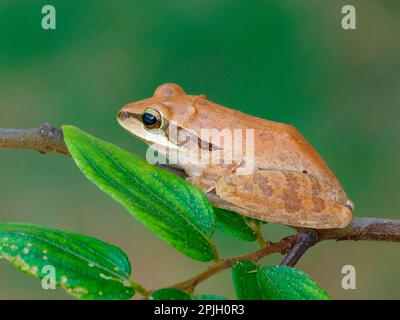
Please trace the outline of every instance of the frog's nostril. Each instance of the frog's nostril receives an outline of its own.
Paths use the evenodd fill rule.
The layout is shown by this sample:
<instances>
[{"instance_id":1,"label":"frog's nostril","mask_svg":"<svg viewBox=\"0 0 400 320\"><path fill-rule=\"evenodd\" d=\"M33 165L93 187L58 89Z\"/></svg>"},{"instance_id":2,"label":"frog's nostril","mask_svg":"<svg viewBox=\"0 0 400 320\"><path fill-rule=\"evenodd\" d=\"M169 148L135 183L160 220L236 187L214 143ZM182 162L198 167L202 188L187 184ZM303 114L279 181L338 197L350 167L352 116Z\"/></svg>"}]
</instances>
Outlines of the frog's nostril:
<instances>
[{"instance_id":1,"label":"frog's nostril","mask_svg":"<svg viewBox=\"0 0 400 320\"><path fill-rule=\"evenodd\" d=\"M118 113L118 117L120 120L124 120L130 117L132 115L129 112L125 111L121 111Z\"/></svg>"}]
</instances>

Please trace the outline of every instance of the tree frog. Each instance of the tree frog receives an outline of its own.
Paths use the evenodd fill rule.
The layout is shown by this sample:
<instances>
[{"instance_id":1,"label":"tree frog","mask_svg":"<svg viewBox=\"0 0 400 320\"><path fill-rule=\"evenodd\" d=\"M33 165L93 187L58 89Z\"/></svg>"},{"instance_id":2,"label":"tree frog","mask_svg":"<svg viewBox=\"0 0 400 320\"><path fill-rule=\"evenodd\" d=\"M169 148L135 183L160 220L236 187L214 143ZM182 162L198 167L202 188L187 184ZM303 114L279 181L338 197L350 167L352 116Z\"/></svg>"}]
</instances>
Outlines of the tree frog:
<instances>
[{"instance_id":1,"label":"tree frog","mask_svg":"<svg viewBox=\"0 0 400 320\"><path fill-rule=\"evenodd\" d=\"M284 224L291 226L318 229L345 228L352 219L353 204L348 198L340 183L322 158L298 131L292 126L256 117L222 106L210 101L203 95L188 95L179 85L167 83L158 87L152 97L125 105L118 113L117 118L120 125L134 136L150 145L161 147L166 157L170 160L170 151L176 152L180 155L186 155L190 152L197 151L208 156L206 161L189 161L177 160L175 165L186 171L188 181L205 192L211 200L214 206L233 211L259 220ZM204 129L219 132L229 130L237 132L252 132L248 137L239 139L239 151L233 151L233 144L222 139L218 140L203 134ZM218 155L224 161L230 152L234 153L230 161L212 162L213 156ZM253 151L251 157L245 152L248 142L253 143ZM240 171L251 163L252 170Z\"/></svg>"}]
</instances>

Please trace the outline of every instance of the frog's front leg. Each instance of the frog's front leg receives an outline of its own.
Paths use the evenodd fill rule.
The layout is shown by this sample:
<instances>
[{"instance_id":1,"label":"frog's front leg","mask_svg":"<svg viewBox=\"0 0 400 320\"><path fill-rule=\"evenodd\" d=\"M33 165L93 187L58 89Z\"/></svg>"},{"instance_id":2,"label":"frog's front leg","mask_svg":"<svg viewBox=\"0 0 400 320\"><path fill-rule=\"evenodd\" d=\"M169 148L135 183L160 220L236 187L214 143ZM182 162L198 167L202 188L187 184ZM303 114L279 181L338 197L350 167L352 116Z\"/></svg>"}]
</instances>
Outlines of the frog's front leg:
<instances>
[{"instance_id":1,"label":"frog's front leg","mask_svg":"<svg viewBox=\"0 0 400 320\"><path fill-rule=\"evenodd\" d=\"M185 170L190 176L185 180L189 183L201 189L205 194L216 188L217 182L225 176L231 174L240 164L236 162L233 162L229 164L212 164L206 167L202 170L201 174L196 175L193 171Z\"/></svg>"}]
</instances>

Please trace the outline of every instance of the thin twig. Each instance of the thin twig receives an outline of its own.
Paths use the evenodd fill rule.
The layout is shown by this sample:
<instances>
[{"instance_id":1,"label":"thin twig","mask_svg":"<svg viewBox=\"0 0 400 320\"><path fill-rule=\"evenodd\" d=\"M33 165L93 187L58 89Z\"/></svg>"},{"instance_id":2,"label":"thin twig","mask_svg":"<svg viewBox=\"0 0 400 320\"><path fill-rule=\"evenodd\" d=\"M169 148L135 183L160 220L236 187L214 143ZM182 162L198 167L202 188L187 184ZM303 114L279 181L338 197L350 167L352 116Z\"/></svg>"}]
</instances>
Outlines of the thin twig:
<instances>
[{"instance_id":1,"label":"thin twig","mask_svg":"<svg viewBox=\"0 0 400 320\"><path fill-rule=\"evenodd\" d=\"M361 240L384 241L400 242L400 220L359 217L355 217L352 221L346 228L338 229L314 230L295 228L299 233L284 239L276 243L267 243L260 249L254 252L240 256L221 260L212 265L206 270L190 279L171 286L172 287L184 289L192 289L199 283L207 279L217 273L230 267L236 262L240 260L249 260L255 262L268 255L274 253L285 253L289 252L283 262L286 265L294 266L308 248L321 241L328 240ZM0 148L19 148L36 150L42 153L53 152L65 155L70 155L64 141L61 129L55 128L47 124L43 124L38 127L30 129L0 129ZM186 174L181 170L174 168L162 166L165 169L184 178ZM212 204L216 204L217 199L213 194L207 196Z\"/></svg>"},{"instance_id":2,"label":"thin twig","mask_svg":"<svg viewBox=\"0 0 400 320\"><path fill-rule=\"evenodd\" d=\"M230 258L220 260L220 262L214 264L204 271L193 277L187 280L178 283L169 287L177 288L183 290L189 290L193 289L196 285L203 281L220 272L231 267L235 263L242 260L247 260L253 262L257 262L262 258L268 255L275 253L285 253L292 244L297 238L297 234L286 238L276 243L268 243L264 245L264 247L254 252Z\"/></svg>"},{"instance_id":3,"label":"thin twig","mask_svg":"<svg viewBox=\"0 0 400 320\"><path fill-rule=\"evenodd\" d=\"M129 285L138 293L144 298L148 298L151 293L152 292L148 290L141 285L135 281L131 279L129 281Z\"/></svg>"}]
</instances>

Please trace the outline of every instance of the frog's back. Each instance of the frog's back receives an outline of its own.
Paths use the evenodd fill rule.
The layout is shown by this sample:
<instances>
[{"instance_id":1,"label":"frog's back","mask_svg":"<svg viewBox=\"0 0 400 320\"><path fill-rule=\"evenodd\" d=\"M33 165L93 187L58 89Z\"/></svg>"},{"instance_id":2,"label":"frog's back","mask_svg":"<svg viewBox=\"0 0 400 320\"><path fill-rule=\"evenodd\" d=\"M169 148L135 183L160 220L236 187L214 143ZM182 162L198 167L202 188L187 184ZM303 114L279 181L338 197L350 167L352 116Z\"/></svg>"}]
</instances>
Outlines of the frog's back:
<instances>
[{"instance_id":1,"label":"frog's back","mask_svg":"<svg viewBox=\"0 0 400 320\"><path fill-rule=\"evenodd\" d=\"M196 101L195 106L196 122L197 126L196 131L202 128L214 128L221 130L228 128L231 129L242 129L243 137L245 136L245 129L254 129L254 142L255 168L260 169L283 170L299 172L312 175L338 189L342 189L341 185L320 155L315 150L301 134L297 129L289 125L252 116L233 109L227 108L207 100L203 99ZM245 141L243 141L243 150L245 150Z\"/></svg>"},{"instance_id":2,"label":"frog's back","mask_svg":"<svg viewBox=\"0 0 400 320\"><path fill-rule=\"evenodd\" d=\"M161 111L167 115L168 119L173 119L179 126L195 132L199 137L202 129L216 129L221 131L225 129L242 129L243 145L241 150L246 150L245 131L249 129L254 129L254 164L256 169L284 170L298 172L311 175L338 189L342 189L341 185L322 158L300 133L292 126L252 116L207 100L204 95L187 95L182 88L174 84L164 84L157 88L153 97L139 102L145 106L152 103L160 103Z\"/></svg>"}]
</instances>

